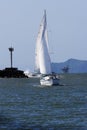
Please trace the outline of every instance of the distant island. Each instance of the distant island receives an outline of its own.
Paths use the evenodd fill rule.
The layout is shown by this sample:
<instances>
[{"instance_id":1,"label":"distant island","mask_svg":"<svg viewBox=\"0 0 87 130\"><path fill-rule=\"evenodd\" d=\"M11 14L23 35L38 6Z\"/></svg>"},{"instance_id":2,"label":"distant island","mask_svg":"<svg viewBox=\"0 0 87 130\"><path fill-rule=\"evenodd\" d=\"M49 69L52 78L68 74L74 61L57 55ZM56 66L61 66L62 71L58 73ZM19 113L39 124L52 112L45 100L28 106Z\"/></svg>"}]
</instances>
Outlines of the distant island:
<instances>
[{"instance_id":1,"label":"distant island","mask_svg":"<svg viewBox=\"0 0 87 130\"><path fill-rule=\"evenodd\" d=\"M68 73L87 73L87 61L85 60L71 59L68 60L64 62L58 63L52 63L52 68L53 72L60 73L65 73L63 72ZM62 70L66 69L65 70L65 71Z\"/></svg>"}]
</instances>

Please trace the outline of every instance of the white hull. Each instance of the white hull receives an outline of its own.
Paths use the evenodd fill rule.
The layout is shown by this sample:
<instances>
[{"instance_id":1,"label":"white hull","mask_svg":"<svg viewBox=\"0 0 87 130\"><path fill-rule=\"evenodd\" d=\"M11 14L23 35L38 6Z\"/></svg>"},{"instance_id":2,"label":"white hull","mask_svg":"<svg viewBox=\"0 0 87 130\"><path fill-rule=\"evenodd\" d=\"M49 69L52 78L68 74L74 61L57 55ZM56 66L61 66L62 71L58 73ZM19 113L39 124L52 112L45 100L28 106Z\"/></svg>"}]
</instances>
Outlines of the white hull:
<instances>
[{"instance_id":1,"label":"white hull","mask_svg":"<svg viewBox=\"0 0 87 130\"><path fill-rule=\"evenodd\" d=\"M51 76L52 77L48 76L45 76L47 77L42 77L40 80L40 84L43 86L48 86L59 85L59 79L58 78L54 78Z\"/></svg>"}]
</instances>

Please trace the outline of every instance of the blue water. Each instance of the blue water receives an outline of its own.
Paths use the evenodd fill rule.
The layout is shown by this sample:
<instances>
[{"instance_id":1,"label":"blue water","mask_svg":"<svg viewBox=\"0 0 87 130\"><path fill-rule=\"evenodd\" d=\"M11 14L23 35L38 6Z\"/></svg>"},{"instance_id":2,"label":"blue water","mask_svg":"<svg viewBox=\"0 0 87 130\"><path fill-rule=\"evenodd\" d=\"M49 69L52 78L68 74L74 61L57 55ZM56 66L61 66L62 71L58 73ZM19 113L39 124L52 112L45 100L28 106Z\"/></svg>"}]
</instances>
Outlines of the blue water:
<instances>
[{"instance_id":1,"label":"blue water","mask_svg":"<svg viewBox=\"0 0 87 130\"><path fill-rule=\"evenodd\" d=\"M40 86L39 81L39 79L20 79L16 79L12 78L6 79L7 78L1 79L0 80L0 130L51 130L63 130L61 129L67 130L67 129L71 130L78 129L87 130L87 74L64 74L66 75L62 75L61 82L65 86L60 86L44 87Z\"/></svg>"}]
</instances>

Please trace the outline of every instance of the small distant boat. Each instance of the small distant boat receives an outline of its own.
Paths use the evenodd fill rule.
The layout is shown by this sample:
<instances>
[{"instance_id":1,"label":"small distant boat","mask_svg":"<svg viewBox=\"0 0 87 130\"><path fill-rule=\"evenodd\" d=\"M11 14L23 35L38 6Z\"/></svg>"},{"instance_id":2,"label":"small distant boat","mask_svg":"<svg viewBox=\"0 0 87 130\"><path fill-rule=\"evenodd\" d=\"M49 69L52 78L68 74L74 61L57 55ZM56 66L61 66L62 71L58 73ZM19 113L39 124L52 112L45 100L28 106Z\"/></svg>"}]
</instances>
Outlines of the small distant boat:
<instances>
[{"instance_id":1,"label":"small distant boat","mask_svg":"<svg viewBox=\"0 0 87 130\"><path fill-rule=\"evenodd\" d=\"M29 78L40 78L40 74L35 73L28 71L30 70L25 70L27 71L24 71L24 74Z\"/></svg>"},{"instance_id":2,"label":"small distant boat","mask_svg":"<svg viewBox=\"0 0 87 130\"><path fill-rule=\"evenodd\" d=\"M44 15L42 20L41 23L37 39L36 55L36 62L37 70L40 71L41 75L40 80L40 84L46 86L60 85L59 84L59 79L58 75L57 75L54 73L52 73L51 64L51 62L48 49L48 44L47 29L46 15L46 11L44 11Z\"/></svg>"}]
</instances>

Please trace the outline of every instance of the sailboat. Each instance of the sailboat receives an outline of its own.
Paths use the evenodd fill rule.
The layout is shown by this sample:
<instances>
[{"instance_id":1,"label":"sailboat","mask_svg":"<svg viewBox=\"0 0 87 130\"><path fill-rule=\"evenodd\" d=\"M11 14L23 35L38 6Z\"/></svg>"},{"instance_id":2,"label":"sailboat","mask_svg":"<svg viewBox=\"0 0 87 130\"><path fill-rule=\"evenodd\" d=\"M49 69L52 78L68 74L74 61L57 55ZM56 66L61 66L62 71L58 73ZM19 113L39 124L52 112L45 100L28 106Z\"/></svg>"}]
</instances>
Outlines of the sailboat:
<instances>
[{"instance_id":1,"label":"sailboat","mask_svg":"<svg viewBox=\"0 0 87 130\"><path fill-rule=\"evenodd\" d=\"M46 11L44 11L44 15L42 20L40 26L37 39L36 48L36 62L37 70L39 70L41 74L40 80L40 84L46 86L59 85L59 79L58 75L57 75L54 73L52 73L51 64L51 60L49 54L48 43L47 28L46 13Z\"/></svg>"}]
</instances>

